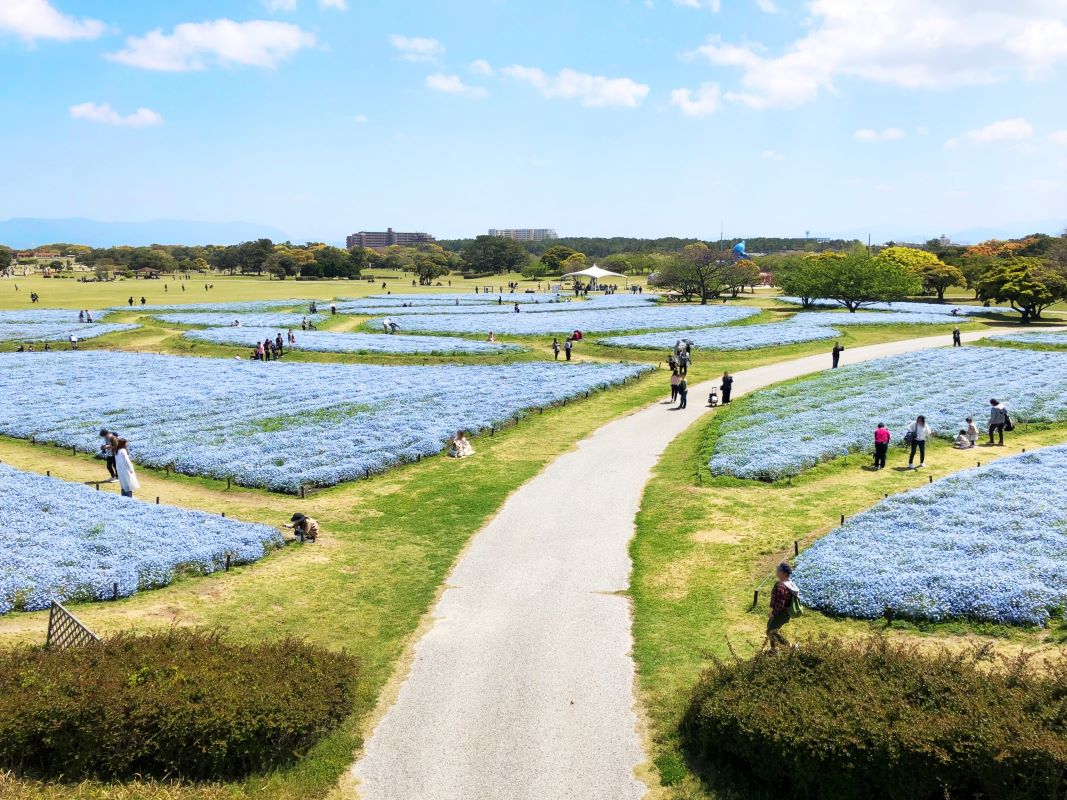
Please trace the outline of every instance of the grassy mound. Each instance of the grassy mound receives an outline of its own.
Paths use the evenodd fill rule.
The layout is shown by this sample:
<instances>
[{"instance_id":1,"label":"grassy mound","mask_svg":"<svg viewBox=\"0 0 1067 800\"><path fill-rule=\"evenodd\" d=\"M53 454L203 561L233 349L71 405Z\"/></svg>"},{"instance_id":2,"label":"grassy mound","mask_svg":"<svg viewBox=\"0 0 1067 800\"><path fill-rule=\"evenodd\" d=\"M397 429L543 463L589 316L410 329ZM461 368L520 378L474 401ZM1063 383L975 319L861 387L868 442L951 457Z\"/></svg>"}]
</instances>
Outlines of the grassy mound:
<instances>
[{"instance_id":1,"label":"grassy mound","mask_svg":"<svg viewBox=\"0 0 1067 800\"><path fill-rule=\"evenodd\" d=\"M33 776L71 779L146 776L204 779L233 778L294 761L350 712L355 701L359 667L353 658L289 639L244 646L226 643L216 634L183 629L142 636L117 636L95 646L65 650L45 650L25 647L0 653L0 766Z\"/></svg>"},{"instance_id":2,"label":"grassy mound","mask_svg":"<svg viewBox=\"0 0 1067 800\"><path fill-rule=\"evenodd\" d=\"M799 652L713 662L697 684L682 729L684 745L697 770L707 778L740 789L747 795L829 800L864 797L917 800L974 797L1017 800L1061 798L1067 790L1067 660L1062 655L1036 669L1024 658L994 664L983 649L962 654L941 650L931 652L877 638L848 642L827 638L804 645Z\"/></svg>"}]
</instances>

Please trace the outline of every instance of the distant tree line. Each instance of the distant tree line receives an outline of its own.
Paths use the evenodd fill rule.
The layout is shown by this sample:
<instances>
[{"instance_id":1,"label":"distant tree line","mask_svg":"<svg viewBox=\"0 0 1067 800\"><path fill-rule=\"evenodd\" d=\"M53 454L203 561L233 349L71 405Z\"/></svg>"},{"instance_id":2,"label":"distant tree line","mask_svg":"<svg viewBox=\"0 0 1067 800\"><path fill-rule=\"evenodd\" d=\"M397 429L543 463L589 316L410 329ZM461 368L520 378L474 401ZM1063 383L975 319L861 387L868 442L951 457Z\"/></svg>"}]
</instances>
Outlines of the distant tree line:
<instances>
[{"instance_id":1,"label":"distant tree line","mask_svg":"<svg viewBox=\"0 0 1067 800\"><path fill-rule=\"evenodd\" d=\"M665 237L653 239L622 237L565 237L560 239L518 243L530 254L539 257L553 247L562 246L584 254L591 259L598 259L617 254L679 254L687 245L702 243L713 249L729 250L742 239L704 240L692 238ZM851 240L818 240L806 238L751 237L744 240L749 251L756 253L777 253L789 251L818 252L847 249L858 242ZM447 251L460 253L472 239L440 240L439 244Z\"/></svg>"}]
</instances>

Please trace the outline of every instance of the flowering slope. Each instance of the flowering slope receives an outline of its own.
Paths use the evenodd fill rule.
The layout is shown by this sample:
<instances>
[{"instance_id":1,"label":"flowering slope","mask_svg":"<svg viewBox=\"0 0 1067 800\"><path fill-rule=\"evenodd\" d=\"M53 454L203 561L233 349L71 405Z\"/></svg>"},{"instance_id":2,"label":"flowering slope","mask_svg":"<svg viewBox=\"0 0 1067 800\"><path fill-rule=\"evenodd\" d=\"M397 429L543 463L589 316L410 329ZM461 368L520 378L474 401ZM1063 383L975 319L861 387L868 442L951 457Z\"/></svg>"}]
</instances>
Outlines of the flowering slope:
<instances>
[{"instance_id":1,"label":"flowering slope","mask_svg":"<svg viewBox=\"0 0 1067 800\"><path fill-rule=\"evenodd\" d=\"M835 614L864 618L878 618L889 608L898 616L932 620L963 618L1014 624L1045 624L1052 614L1062 616L1067 603L1067 446L1060 446L1008 458L983 468L969 470L884 501L816 542L799 556L795 574L804 604Z\"/></svg>"},{"instance_id":2,"label":"flowering slope","mask_svg":"<svg viewBox=\"0 0 1067 800\"><path fill-rule=\"evenodd\" d=\"M253 327L268 327L282 329L291 328L300 329L302 320L306 319L317 326L324 323L332 315L320 313L314 315L298 313L240 313L194 312L192 313L176 313L158 314L152 315L161 322L184 325L195 325L213 327L229 327L236 319L242 326Z\"/></svg>"},{"instance_id":3,"label":"flowering slope","mask_svg":"<svg viewBox=\"0 0 1067 800\"><path fill-rule=\"evenodd\" d=\"M6 310L0 311L0 323L39 324L80 324L78 319L79 309L69 309L31 308L23 310ZM93 321L97 322L107 315L108 311L90 311Z\"/></svg>"},{"instance_id":4,"label":"flowering slope","mask_svg":"<svg viewBox=\"0 0 1067 800\"><path fill-rule=\"evenodd\" d=\"M137 329L139 325L127 324L80 324L76 322L23 324L0 321L0 341L30 342L39 341L67 341L72 333L82 340L98 337L116 332Z\"/></svg>"},{"instance_id":5,"label":"flowering slope","mask_svg":"<svg viewBox=\"0 0 1067 800\"><path fill-rule=\"evenodd\" d=\"M282 299L274 300L235 302L172 304L150 304L143 306L136 303L131 307L127 305L109 307L109 311L130 312L140 311L157 312L165 311L184 312L209 312L230 313L257 312L296 307L307 309L312 301L307 299ZM324 305L323 301L316 301L320 306Z\"/></svg>"},{"instance_id":6,"label":"flowering slope","mask_svg":"<svg viewBox=\"0 0 1067 800\"><path fill-rule=\"evenodd\" d=\"M420 354L490 354L521 350L518 346L442 336L417 336L353 333L335 333L327 331L298 331L296 349L321 352L357 353ZM218 344L252 346L268 338L274 339L278 332L278 328L229 327L187 331L184 337Z\"/></svg>"},{"instance_id":7,"label":"flowering slope","mask_svg":"<svg viewBox=\"0 0 1067 800\"><path fill-rule=\"evenodd\" d=\"M899 443L907 425L922 413L937 434L951 439L971 414L980 426L988 417L991 397L1007 402L1014 421L1053 421L1067 419L1067 354L998 348L965 347L918 352L845 367L758 392L747 399L723 421L709 466L713 474L750 479L775 480L797 474L824 460L872 448L872 431L879 420L885 422Z\"/></svg>"},{"instance_id":8,"label":"flowering slope","mask_svg":"<svg viewBox=\"0 0 1067 800\"><path fill-rule=\"evenodd\" d=\"M834 338L840 335L838 331L826 325L806 325L784 322L780 323L760 324L658 332L598 339L599 344L646 349L672 349L677 341L690 339L695 347L708 350L746 350Z\"/></svg>"},{"instance_id":9,"label":"flowering slope","mask_svg":"<svg viewBox=\"0 0 1067 800\"><path fill-rule=\"evenodd\" d=\"M1067 346L1067 332L1020 332L1016 333L1001 334L989 337L992 340L1029 344L1053 345L1058 346Z\"/></svg>"},{"instance_id":10,"label":"flowering slope","mask_svg":"<svg viewBox=\"0 0 1067 800\"><path fill-rule=\"evenodd\" d=\"M15 354L0 354L0 433L97 451L99 428L116 429L131 441L134 461L156 467L171 466L181 472L218 478L233 477L240 484L296 492L301 485L331 485L439 452L447 438L459 429L477 432L521 415L524 409L548 405L640 375L650 367L625 364L539 362L496 366L409 366L335 365L158 356L137 353L47 353L31 359Z\"/></svg>"},{"instance_id":11,"label":"flowering slope","mask_svg":"<svg viewBox=\"0 0 1067 800\"><path fill-rule=\"evenodd\" d=\"M962 305L908 302L903 301L894 303L878 302L864 305L863 308L874 311L886 311L912 313L935 314L951 316L954 309L958 311L959 316L976 316L994 314L1003 314L1016 313L1009 307L982 307L970 305ZM843 309L842 305L833 299L813 299L809 304L818 307ZM775 298L785 303L796 304L803 304L802 298L787 296Z\"/></svg>"},{"instance_id":12,"label":"flowering slope","mask_svg":"<svg viewBox=\"0 0 1067 800\"><path fill-rule=\"evenodd\" d=\"M139 502L108 492L98 492L86 486L27 473L0 465L0 507L7 522L0 532L0 614L15 610L47 609L53 597L60 601L111 598L115 582L121 596L171 583L176 571L190 568L206 574L224 567L227 554L235 564L254 561L282 542L278 532L266 526L243 523L212 514Z\"/></svg>"}]
</instances>

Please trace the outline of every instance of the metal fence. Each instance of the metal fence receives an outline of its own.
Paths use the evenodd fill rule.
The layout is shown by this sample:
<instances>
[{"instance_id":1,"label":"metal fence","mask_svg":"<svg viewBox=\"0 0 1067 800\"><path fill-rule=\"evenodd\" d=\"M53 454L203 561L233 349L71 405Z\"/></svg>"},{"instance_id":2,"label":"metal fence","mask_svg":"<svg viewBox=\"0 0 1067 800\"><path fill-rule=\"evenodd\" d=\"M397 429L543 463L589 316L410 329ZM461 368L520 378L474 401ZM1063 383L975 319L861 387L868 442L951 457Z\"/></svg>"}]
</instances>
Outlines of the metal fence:
<instances>
[{"instance_id":1,"label":"metal fence","mask_svg":"<svg viewBox=\"0 0 1067 800\"><path fill-rule=\"evenodd\" d=\"M70 647L88 646L100 641L99 637L90 630L58 602L52 601L49 618L46 642L46 648L55 648L64 649Z\"/></svg>"}]
</instances>

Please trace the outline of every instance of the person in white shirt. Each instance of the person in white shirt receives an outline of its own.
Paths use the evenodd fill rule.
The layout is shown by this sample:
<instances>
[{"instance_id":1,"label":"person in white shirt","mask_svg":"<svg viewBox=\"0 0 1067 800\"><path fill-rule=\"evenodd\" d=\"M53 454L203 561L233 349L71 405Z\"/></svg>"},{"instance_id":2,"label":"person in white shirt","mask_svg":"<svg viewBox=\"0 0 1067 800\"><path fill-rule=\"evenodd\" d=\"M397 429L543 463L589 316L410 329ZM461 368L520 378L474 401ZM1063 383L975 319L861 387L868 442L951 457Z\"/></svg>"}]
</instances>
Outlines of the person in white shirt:
<instances>
[{"instance_id":1,"label":"person in white shirt","mask_svg":"<svg viewBox=\"0 0 1067 800\"><path fill-rule=\"evenodd\" d=\"M128 452L128 441L121 437L114 440L112 445L114 450L119 483L122 496L132 498L134 491L140 488L136 473Z\"/></svg>"},{"instance_id":2,"label":"person in white shirt","mask_svg":"<svg viewBox=\"0 0 1067 800\"><path fill-rule=\"evenodd\" d=\"M926 441L934 433L926 422L925 416L920 415L906 428L905 439L910 445L909 468L924 468ZM914 466L915 451L919 452L920 460L918 467Z\"/></svg>"},{"instance_id":3,"label":"person in white shirt","mask_svg":"<svg viewBox=\"0 0 1067 800\"><path fill-rule=\"evenodd\" d=\"M464 431L458 431L456 437L452 440L449 455L454 458L465 458L474 454L474 450L466 436Z\"/></svg>"}]
</instances>

